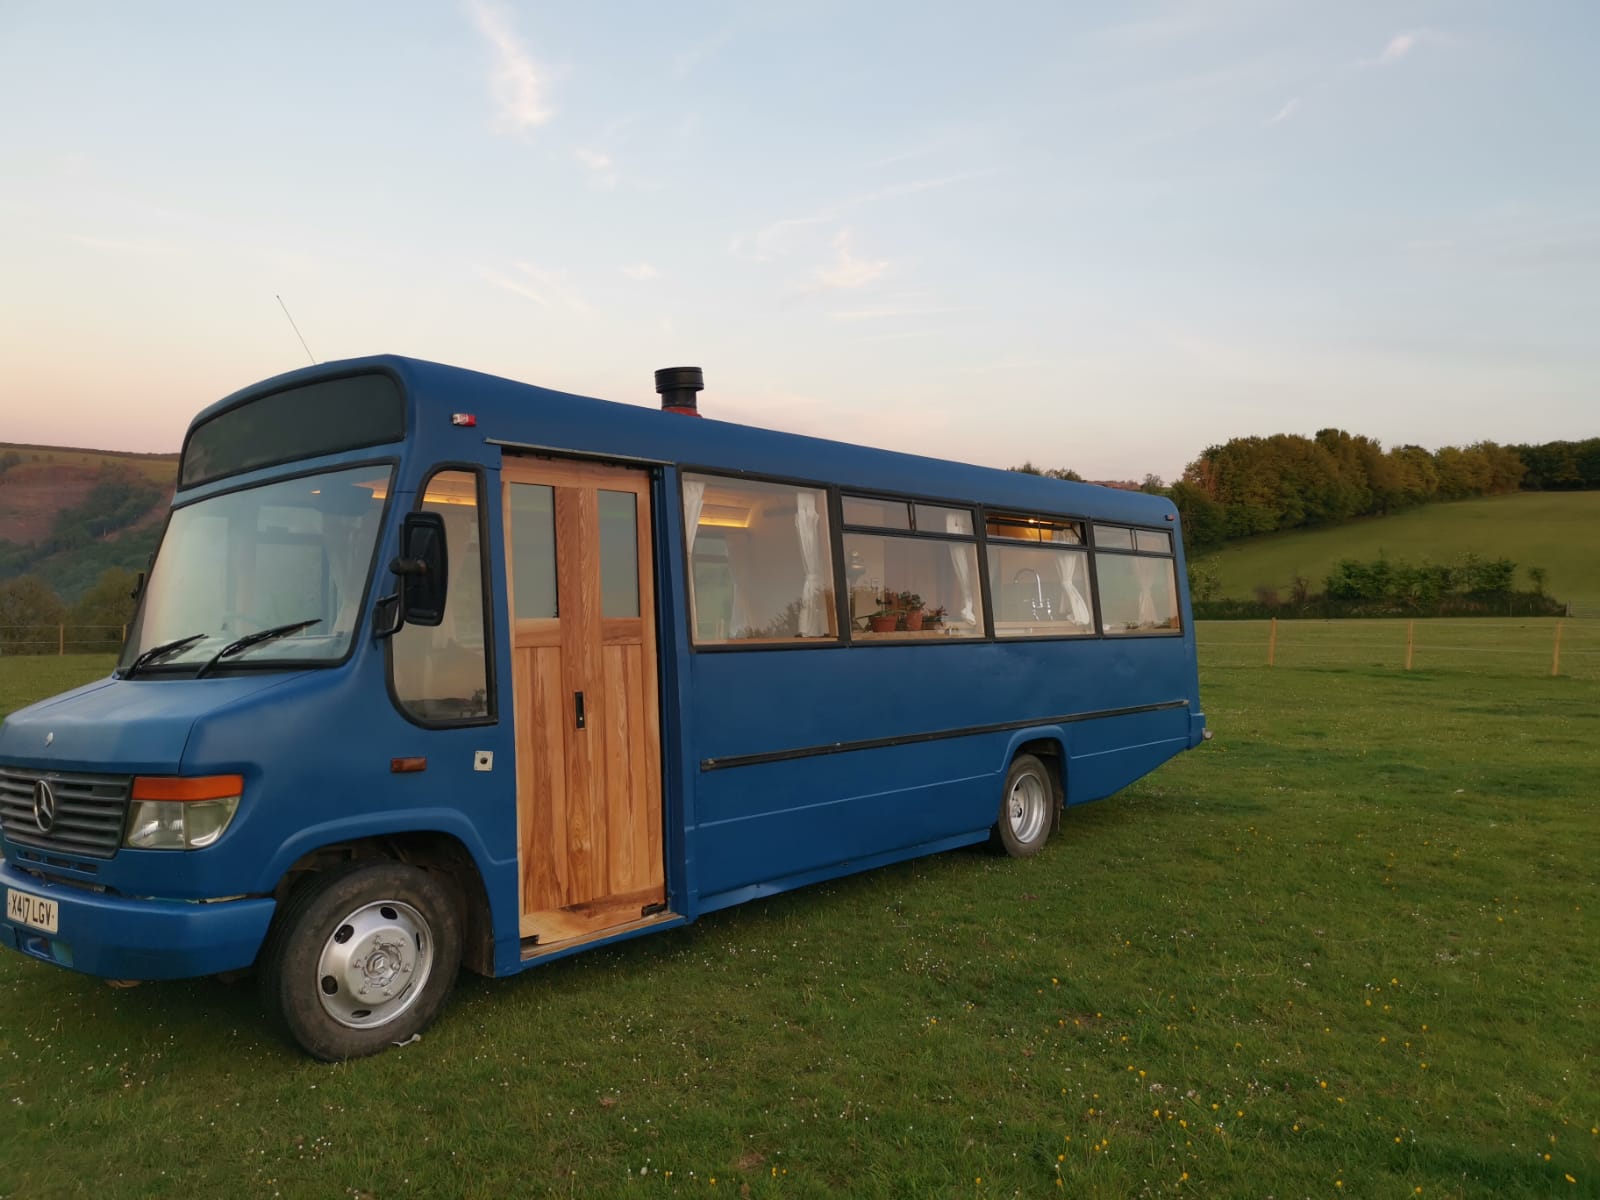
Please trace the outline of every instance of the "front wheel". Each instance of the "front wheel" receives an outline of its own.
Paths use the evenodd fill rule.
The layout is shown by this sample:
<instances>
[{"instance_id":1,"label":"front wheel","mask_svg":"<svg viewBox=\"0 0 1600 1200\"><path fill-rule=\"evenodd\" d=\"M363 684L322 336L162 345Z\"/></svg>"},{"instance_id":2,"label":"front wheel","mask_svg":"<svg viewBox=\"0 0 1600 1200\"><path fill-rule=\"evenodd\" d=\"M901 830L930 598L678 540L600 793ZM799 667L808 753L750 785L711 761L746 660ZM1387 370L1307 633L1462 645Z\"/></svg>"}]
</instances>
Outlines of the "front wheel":
<instances>
[{"instance_id":1,"label":"front wheel","mask_svg":"<svg viewBox=\"0 0 1600 1200\"><path fill-rule=\"evenodd\" d=\"M267 1002L280 1013L296 1041L316 1058L335 1061L373 1054L414 1037L434 1019L453 986L460 960L462 933L460 906L447 881L417 867L388 861L356 864L312 877L293 894L276 918L263 955L263 989Z\"/></svg>"},{"instance_id":2,"label":"front wheel","mask_svg":"<svg viewBox=\"0 0 1600 1200\"><path fill-rule=\"evenodd\" d=\"M1012 763L1003 788L994 839L997 846L1012 857L1029 857L1041 851L1049 837L1055 800L1055 788L1049 770L1042 761L1030 754L1019 754Z\"/></svg>"}]
</instances>

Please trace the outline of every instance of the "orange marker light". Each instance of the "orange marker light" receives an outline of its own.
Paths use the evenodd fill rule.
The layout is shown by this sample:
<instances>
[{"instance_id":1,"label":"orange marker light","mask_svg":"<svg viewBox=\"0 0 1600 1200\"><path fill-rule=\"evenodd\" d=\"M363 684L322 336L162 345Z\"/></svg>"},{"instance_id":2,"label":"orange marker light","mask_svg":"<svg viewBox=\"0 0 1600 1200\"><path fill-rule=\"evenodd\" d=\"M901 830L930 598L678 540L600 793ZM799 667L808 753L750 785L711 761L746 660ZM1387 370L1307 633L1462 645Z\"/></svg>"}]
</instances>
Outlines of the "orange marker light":
<instances>
[{"instance_id":1,"label":"orange marker light","mask_svg":"<svg viewBox=\"0 0 1600 1200\"><path fill-rule=\"evenodd\" d=\"M163 801L198 801L237 797L242 794L242 776L234 774L197 777L139 776L133 780L132 798L136 800Z\"/></svg>"}]
</instances>

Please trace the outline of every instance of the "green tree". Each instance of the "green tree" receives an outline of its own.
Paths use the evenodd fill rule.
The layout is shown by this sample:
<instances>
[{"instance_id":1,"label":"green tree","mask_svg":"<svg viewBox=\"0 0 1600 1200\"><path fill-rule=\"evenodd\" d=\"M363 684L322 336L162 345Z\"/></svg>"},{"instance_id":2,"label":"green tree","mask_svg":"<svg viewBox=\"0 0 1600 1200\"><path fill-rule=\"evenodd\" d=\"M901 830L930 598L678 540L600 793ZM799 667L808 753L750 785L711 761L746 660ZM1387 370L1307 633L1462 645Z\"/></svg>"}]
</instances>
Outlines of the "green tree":
<instances>
[{"instance_id":1,"label":"green tree","mask_svg":"<svg viewBox=\"0 0 1600 1200\"><path fill-rule=\"evenodd\" d=\"M94 649L114 651L121 645L123 628L131 619L134 607L133 593L138 579L132 571L113 567L105 570L71 609L67 619L71 625L80 627L74 641L91 644Z\"/></svg>"},{"instance_id":2,"label":"green tree","mask_svg":"<svg viewBox=\"0 0 1600 1200\"><path fill-rule=\"evenodd\" d=\"M23 576L0 583L0 654L24 654L54 652L56 646L56 627L64 621L66 610L58 596L46 583L34 576Z\"/></svg>"},{"instance_id":3,"label":"green tree","mask_svg":"<svg viewBox=\"0 0 1600 1200\"><path fill-rule=\"evenodd\" d=\"M1030 461L1026 461L1021 465L1008 468L1014 472L1069 481L1082 481L1083 477L1075 471L1069 468L1041 468L1034 466Z\"/></svg>"}]
</instances>

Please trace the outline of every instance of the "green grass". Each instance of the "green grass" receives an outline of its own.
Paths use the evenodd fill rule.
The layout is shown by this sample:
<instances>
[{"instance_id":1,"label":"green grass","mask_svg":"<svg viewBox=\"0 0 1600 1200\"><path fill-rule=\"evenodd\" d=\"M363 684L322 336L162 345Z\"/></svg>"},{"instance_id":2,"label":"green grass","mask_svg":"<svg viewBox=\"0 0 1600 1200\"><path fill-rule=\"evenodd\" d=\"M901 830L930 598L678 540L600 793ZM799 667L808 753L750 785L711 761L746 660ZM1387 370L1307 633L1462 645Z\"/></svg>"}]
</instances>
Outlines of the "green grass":
<instances>
[{"instance_id":1,"label":"green grass","mask_svg":"<svg viewBox=\"0 0 1600 1200\"><path fill-rule=\"evenodd\" d=\"M1201 558L1218 566L1223 597L1249 598L1258 584L1274 588L1285 597L1296 574L1310 579L1313 591L1322 591L1323 580L1339 559L1371 560L1381 552L1393 559L1450 564L1469 552L1488 558L1507 558L1518 564L1518 586L1529 586L1527 567L1543 567L1549 572L1546 591L1574 606L1575 615L1600 616L1600 556L1594 553L1596 525L1600 523L1600 491L1564 493L1529 493L1431 505L1389 517L1369 519L1331 528L1274 534L1228 545Z\"/></svg>"},{"instance_id":2,"label":"green grass","mask_svg":"<svg viewBox=\"0 0 1600 1200\"><path fill-rule=\"evenodd\" d=\"M118 991L13 954L0 954L0 1194L20 1196L1014 1196L1585 1196L1600 1195L1600 806L1593 787L1600 685L1504 668L1493 658L1469 671L1362 666L1204 666L1205 705L1218 739L1106 802L1069 812L1061 836L1033 861L956 852L747 905L684 928L496 982L465 977L440 1022L415 1046L333 1068L306 1061L261 1016L250 985L197 981Z\"/></svg>"},{"instance_id":3,"label":"green grass","mask_svg":"<svg viewBox=\"0 0 1600 1200\"><path fill-rule=\"evenodd\" d=\"M30 656L0 657L0 717L39 699L48 697L109 675L117 662L115 653L102 655Z\"/></svg>"}]
</instances>

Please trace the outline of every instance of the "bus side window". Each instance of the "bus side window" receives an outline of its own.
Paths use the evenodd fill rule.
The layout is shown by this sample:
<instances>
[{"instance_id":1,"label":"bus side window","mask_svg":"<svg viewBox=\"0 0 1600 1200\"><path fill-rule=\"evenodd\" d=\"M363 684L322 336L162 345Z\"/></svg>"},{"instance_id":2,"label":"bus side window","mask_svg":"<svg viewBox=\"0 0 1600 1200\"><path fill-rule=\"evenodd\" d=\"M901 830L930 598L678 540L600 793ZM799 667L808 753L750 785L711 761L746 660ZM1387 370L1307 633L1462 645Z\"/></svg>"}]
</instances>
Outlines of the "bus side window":
<instances>
[{"instance_id":1,"label":"bus side window","mask_svg":"<svg viewBox=\"0 0 1600 1200\"><path fill-rule=\"evenodd\" d=\"M484 599L482 585L482 534L476 474L463 470L444 470L432 476L425 487L421 510L437 513L445 520L449 570L445 613L438 627L403 626L390 640L393 687L398 701L414 719L427 723L480 720L491 716L487 679Z\"/></svg>"},{"instance_id":2,"label":"bus side window","mask_svg":"<svg viewBox=\"0 0 1600 1200\"><path fill-rule=\"evenodd\" d=\"M1181 623L1171 536L1165 531L1139 530L1103 525L1094 525L1096 574L1104 633L1113 635L1180 631Z\"/></svg>"},{"instance_id":3,"label":"bus side window","mask_svg":"<svg viewBox=\"0 0 1600 1200\"><path fill-rule=\"evenodd\" d=\"M826 492L818 488L685 473L682 485L686 545L690 567L691 628L697 645L788 640L837 641L838 634Z\"/></svg>"}]
</instances>

